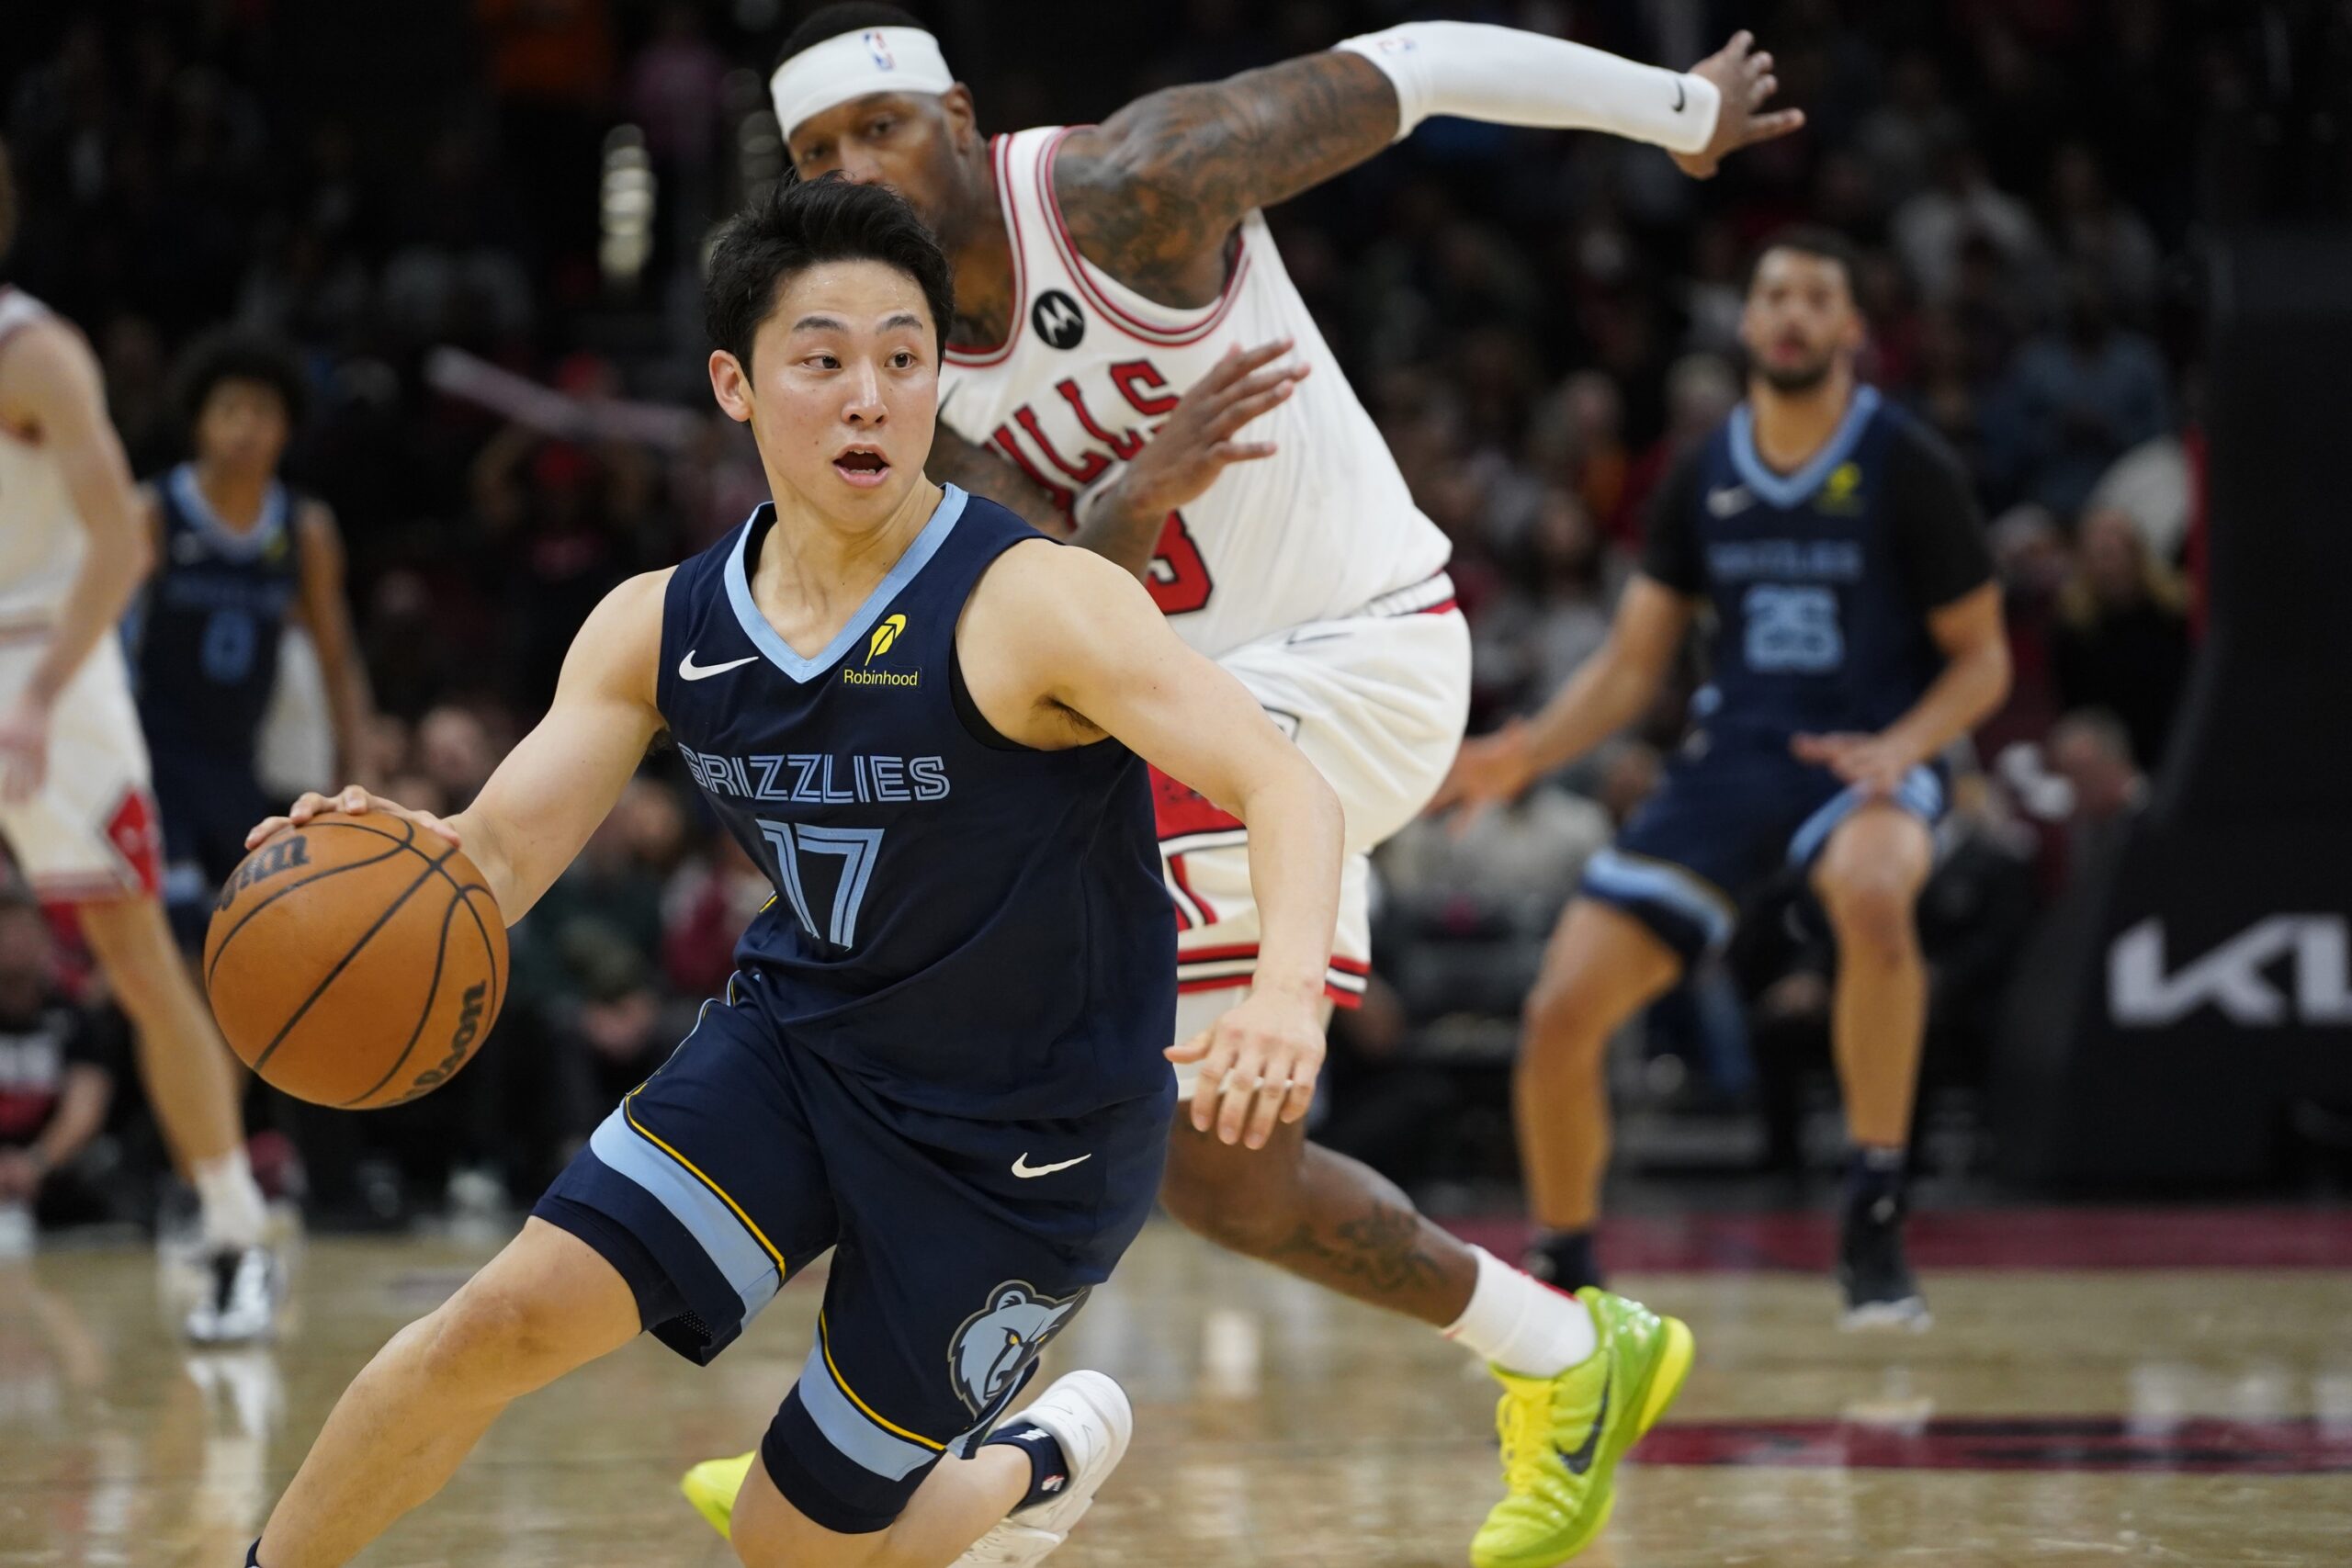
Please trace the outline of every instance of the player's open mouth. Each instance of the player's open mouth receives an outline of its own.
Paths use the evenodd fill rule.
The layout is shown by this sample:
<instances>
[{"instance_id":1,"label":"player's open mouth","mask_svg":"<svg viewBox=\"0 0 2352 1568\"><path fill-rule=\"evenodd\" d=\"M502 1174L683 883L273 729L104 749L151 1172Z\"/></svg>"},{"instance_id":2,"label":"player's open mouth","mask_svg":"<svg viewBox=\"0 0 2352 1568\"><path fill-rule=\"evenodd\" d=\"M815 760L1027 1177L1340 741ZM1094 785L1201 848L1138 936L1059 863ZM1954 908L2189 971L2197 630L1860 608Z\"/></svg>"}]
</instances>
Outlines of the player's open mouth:
<instances>
[{"instance_id":1,"label":"player's open mouth","mask_svg":"<svg viewBox=\"0 0 2352 1568\"><path fill-rule=\"evenodd\" d=\"M836 471L847 483L862 488L877 487L888 475L890 464L879 452L868 447L850 447L837 455L832 463Z\"/></svg>"}]
</instances>

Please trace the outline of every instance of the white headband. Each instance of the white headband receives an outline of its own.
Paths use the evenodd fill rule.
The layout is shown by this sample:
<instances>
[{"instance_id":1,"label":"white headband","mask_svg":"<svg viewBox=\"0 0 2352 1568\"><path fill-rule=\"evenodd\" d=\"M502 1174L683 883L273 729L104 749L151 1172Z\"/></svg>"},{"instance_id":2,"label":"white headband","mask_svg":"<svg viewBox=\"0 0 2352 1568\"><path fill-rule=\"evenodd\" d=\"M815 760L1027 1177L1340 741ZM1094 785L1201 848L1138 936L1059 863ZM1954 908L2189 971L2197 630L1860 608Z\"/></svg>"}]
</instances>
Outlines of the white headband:
<instances>
[{"instance_id":1,"label":"white headband","mask_svg":"<svg viewBox=\"0 0 2352 1568\"><path fill-rule=\"evenodd\" d=\"M955 83L935 37L924 29L907 27L886 27L837 35L797 53L780 64L770 80L771 96L778 123L786 138L811 117L862 96L888 92L936 95L946 92Z\"/></svg>"}]
</instances>

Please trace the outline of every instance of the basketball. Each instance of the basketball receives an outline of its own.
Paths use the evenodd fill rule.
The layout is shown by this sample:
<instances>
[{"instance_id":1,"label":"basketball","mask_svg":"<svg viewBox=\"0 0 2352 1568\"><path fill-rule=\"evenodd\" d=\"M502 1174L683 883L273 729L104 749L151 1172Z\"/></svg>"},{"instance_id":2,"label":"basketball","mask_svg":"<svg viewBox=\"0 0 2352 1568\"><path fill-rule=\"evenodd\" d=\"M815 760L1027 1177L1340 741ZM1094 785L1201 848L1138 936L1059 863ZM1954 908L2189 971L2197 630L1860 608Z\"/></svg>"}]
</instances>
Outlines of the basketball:
<instances>
[{"instance_id":1,"label":"basketball","mask_svg":"<svg viewBox=\"0 0 2352 1568\"><path fill-rule=\"evenodd\" d=\"M373 812L356 816L330 813L275 836L249 854L226 882L214 906L203 954L203 976L220 1030L240 1058L273 1087L303 1100L346 1110L377 1109L411 1100L447 1082L470 1058L498 1014L508 982L505 923L480 873L461 851L402 818Z\"/></svg>"}]
</instances>

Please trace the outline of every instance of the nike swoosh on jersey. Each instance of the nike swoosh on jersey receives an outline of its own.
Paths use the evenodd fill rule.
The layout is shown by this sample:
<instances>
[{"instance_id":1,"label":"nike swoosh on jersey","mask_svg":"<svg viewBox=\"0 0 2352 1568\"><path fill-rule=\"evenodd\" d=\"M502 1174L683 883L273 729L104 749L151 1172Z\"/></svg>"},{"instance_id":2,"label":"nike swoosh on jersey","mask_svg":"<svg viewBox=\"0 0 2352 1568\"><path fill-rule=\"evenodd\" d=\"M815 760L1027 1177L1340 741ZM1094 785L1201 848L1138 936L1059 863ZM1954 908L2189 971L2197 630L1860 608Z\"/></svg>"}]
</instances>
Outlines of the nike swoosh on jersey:
<instances>
[{"instance_id":1,"label":"nike swoosh on jersey","mask_svg":"<svg viewBox=\"0 0 2352 1568\"><path fill-rule=\"evenodd\" d=\"M1613 1365L1607 1374L1599 1408L1590 1429L1579 1449L1573 1453L1562 1450L1561 1457L1570 1474L1580 1477L1589 1472L1597 1454L1598 1445L1608 1417L1613 1377Z\"/></svg>"},{"instance_id":2,"label":"nike swoosh on jersey","mask_svg":"<svg viewBox=\"0 0 2352 1568\"><path fill-rule=\"evenodd\" d=\"M682 659L678 667L678 674L683 681L694 682L710 678L754 661L758 655L746 656L728 662L698 667L694 661L694 650L690 649Z\"/></svg>"},{"instance_id":3,"label":"nike swoosh on jersey","mask_svg":"<svg viewBox=\"0 0 2352 1568\"><path fill-rule=\"evenodd\" d=\"M1685 107L1686 97L1685 85L1678 79L1675 84L1677 90L1677 101L1674 107L1674 112L1680 113Z\"/></svg>"},{"instance_id":4,"label":"nike swoosh on jersey","mask_svg":"<svg viewBox=\"0 0 2352 1568\"><path fill-rule=\"evenodd\" d=\"M1060 1162L1040 1166L1030 1166L1027 1161L1025 1150L1011 1168L1013 1175L1023 1179L1032 1179L1044 1176L1065 1169L1091 1158L1091 1153Z\"/></svg>"}]
</instances>

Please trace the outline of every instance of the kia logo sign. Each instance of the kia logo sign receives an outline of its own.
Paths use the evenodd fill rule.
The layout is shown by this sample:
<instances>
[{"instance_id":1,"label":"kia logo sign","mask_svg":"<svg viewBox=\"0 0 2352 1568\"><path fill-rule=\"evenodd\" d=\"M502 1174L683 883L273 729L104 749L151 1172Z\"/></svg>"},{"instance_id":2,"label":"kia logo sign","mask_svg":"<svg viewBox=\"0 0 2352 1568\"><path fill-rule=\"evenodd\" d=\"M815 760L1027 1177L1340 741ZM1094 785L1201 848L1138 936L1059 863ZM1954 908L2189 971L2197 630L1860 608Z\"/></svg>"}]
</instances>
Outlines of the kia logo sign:
<instances>
[{"instance_id":1,"label":"kia logo sign","mask_svg":"<svg viewBox=\"0 0 2352 1568\"><path fill-rule=\"evenodd\" d=\"M2168 972L2163 921L2156 916L2139 921L2117 938L2109 953L2109 1013L2119 1027L2165 1028L2209 1004L2233 1023L2251 1027L2352 1023L2352 975L2347 975L2348 921L2335 914L2279 914L2263 919L2227 942Z\"/></svg>"}]
</instances>

